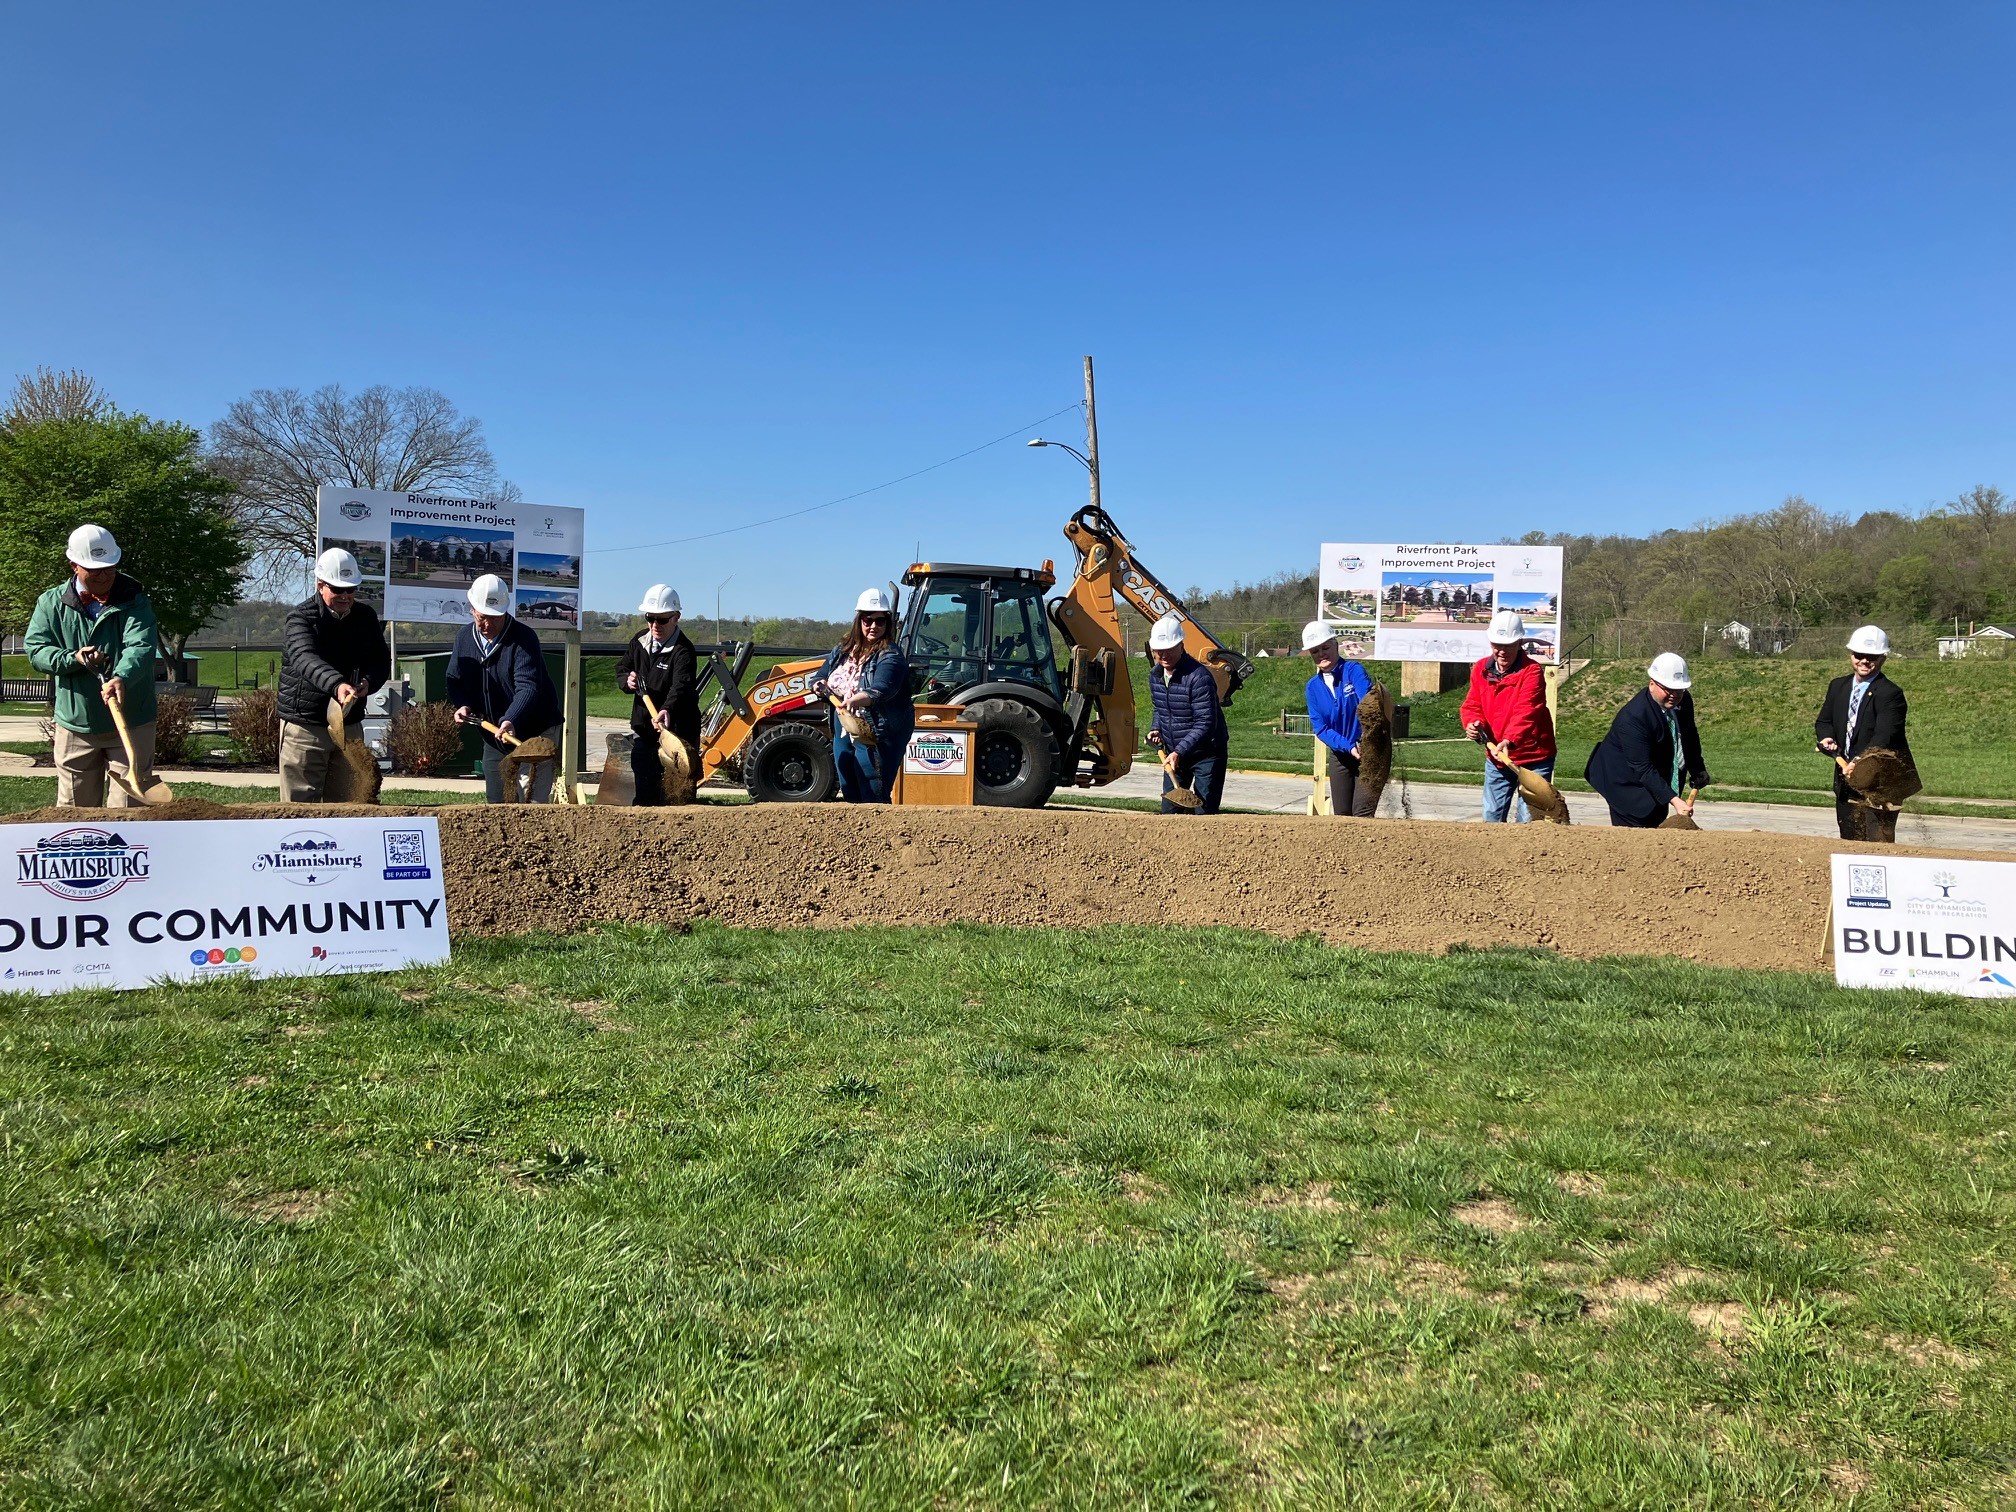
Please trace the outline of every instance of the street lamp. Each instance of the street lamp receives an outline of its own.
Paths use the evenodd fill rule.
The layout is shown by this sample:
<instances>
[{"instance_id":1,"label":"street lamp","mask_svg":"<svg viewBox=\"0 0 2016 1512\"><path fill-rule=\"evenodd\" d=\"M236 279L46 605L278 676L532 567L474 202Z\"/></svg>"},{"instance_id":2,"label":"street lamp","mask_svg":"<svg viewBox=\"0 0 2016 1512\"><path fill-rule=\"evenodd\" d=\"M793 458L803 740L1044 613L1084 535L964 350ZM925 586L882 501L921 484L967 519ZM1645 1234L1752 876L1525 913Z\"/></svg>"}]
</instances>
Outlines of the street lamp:
<instances>
[{"instance_id":1,"label":"street lamp","mask_svg":"<svg viewBox=\"0 0 2016 1512\"><path fill-rule=\"evenodd\" d=\"M1035 438L1026 443L1030 447L1056 447L1064 450L1084 465L1089 472L1096 472L1094 465L1084 454L1068 444L1039 438Z\"/></svg>"}]
</instances>

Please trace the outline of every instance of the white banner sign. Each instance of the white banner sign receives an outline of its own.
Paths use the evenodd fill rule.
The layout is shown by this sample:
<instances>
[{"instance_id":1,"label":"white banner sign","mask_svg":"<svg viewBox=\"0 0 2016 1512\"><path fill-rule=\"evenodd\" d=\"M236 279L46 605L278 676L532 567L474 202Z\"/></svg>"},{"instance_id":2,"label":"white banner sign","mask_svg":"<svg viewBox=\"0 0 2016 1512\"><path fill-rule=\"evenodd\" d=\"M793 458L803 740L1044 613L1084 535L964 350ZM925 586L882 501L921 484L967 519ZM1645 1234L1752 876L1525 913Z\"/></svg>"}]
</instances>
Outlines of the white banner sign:
<instances>
[{"instance_id":1,"label":"white banner sign","mask_svg":"<svg viewBox=\"0 0 2016 1512\"><path fill-rule=\"evenodd\" d=\"M372 971L447 960L449 949L438 826L436 818L321 818L304 808L301 819L0 825L11 876L0 910L0 991L55 992L78 987L139 988L165 978L198 979L222 974L295 975Z\"/></svg>"},{"instance_id":2,"label":"white banner sign","mask_svg":"<svg viewBox=\"0 0 2016 1512\"><path fill-rule=\"evenodd\" d=\"M1832 855L1833 946L1838 983L1845 986L1907 988L1979 997L2016 997L2016 863L1880 855Z\"/></svg>"},{"instance_id":3,"label":"white banner sign","mask_svg":"<svg viewBox=\"0 0 2016 1512\"><path fill-rule=\"evenodd\" d=\"M324 486L317 490L320 548L341 547L356 555L365 581L359 595L385 618L409 622L462 624L470 617L467 588L485 574L496 574L514 589L516 615L537 627L580 629L584 512L580 509L473 500L430 494L375 491Z\"/></svg>"},{"instance_id":4,"label":"white banner sign","mask_svg":"<svg viewBox=\"0 0 2016 1512\"><path fill-rule=\"evenodd\" d=\"M1559 546L1380 545L1331 543L1322 546L1317 617L1335 625L1346 653L1391 660L1473 662L1491 653L1486 631L1496 609L1516 609L1526 623L1526 649L1538 660L1551 663L1559 659L1563 552Z\"/></svg>"}]
</instances>

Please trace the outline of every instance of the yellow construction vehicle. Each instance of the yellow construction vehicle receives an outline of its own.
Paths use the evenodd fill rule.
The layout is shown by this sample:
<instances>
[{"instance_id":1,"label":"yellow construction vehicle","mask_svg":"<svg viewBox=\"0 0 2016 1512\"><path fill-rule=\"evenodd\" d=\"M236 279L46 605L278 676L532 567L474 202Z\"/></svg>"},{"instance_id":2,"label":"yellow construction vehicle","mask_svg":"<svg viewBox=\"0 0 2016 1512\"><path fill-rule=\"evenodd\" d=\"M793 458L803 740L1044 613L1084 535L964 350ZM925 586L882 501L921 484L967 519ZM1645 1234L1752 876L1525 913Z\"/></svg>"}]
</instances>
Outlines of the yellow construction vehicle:
<instances>
[{"instance_id":1,"label":"yellow construction vehicle","mask_svg":"<svg viewBox=\"0 0 2016 1512\"><path fill-rule=\"evenodd\" d=\"M912 692L923 703L961 706L975 726L975 802L985 805L1040 808L1057 787L1099 787L1128 773L1137 748L1135 706L1119 613L1122 600L1151 621L1173 612L1183 619L1187 649L1210 669L1226 704L1253 669L1246 658L1217 642L1139 559L1104 509L1082 507L1063 528L1078 561L1066 593L1046 599L1057 581L1053 562L1035 568L923 562L908 568L900 642L912 669ZM822 801L836 791L826 707L810 691L818 660L774 664L742 691L752 651L745 645L715 655L707 674L717 691L702 728L702 773L739 778L755 801Z\"/></svg>"}]
</instances>

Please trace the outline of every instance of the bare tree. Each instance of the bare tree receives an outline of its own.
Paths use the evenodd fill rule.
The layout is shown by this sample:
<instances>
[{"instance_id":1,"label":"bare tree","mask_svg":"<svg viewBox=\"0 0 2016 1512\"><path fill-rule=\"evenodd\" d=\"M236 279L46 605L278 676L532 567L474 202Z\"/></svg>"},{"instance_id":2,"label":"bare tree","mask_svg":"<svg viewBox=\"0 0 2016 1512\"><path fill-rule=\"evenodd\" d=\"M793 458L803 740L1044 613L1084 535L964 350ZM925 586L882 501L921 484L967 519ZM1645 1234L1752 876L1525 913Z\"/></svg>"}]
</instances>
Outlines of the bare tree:
<instances>
[{"instance_id":1,"label":"bare tree","mask_svg":"<svg viewBox=\"0 0 2016 1512\"><path fill-rule=\"evenodd\" d=\"M259 390L238 401L210 428L210 466L234 481L239 525L256 553L259 581L270 590L298 579L317 542L316 489L323 484L392 491L438 490L491 499L516 499L518 491L499 477L479 419L463 416L443 394L430 388L373 386L348 397L339 385L327 385L307 395L293 389Z\"/></svg>"},{"instance_id":2,"label":"bare tree","mask_svg":"<svg viewBox=\"0 0 2016 1512\"><path fill-rule=\"evenodd\" d=\"M96 418L111 409L111 399L95 380L79 370L55 371L39 365L33 374L18 376L4 411L0 411L0 427L13 428L53 419Z\"/></svg>"}]
</instances>

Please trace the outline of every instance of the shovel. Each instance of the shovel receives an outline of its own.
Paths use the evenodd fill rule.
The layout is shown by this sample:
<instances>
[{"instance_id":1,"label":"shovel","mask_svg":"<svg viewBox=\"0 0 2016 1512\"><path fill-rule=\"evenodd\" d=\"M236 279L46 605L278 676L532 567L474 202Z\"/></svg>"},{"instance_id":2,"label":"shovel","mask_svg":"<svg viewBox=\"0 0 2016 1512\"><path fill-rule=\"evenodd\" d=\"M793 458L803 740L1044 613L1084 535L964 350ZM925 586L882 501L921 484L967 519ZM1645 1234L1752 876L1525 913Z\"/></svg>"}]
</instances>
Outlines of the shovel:
<instances>
[{"instance_id":1,"label":"shovel","mask_svg":"<svg viewBox=\"0 0 2016 1512\"><path fill-rule=\"evenodd\" d=\"M504 732L494 723L483 719L479 724L482 729L511 747L510 753L504 760L501 771L507 796L505 802L519 803L517 778L519 770L524 766L559 760L558 748L551 739L540 735L525 740Z\"/></svg>"},{"instance_id":2,"label":"shovel","mask_svg":"<svg viewBox=\"0 0 2016 1512\"><path fill-rule=\"evenodd\" d=\"M375 804L378 800L383 778L375 755L363 738L350 738L347 715L354 700L354 693L350 699L331 698L327 713L328 730L336 750L324 788L324 801Z\"/></svg>"},{"instance_id":3,"label":"shovel","mask_svg":"<svg viewBox=\"0 0 2016 1512\"><path fill-rule=\"evenodd\" d=\"M876 738L872 725L858 713L845 707L841 699L829 693L827 699L834 709L843 732L865 751L867 764L871 774L880 777L876 748Z\"/></svg>"},{"instance_id":4,"label":"shovel","mask_svg":"<svg viewBox=\"0 0 2016 1512\"><path fill-rule=\"evenodd\" d=\"M136 757L134 744L119 701L109 690L109 678L101 678L101 692L121 740L128 762L128 772L123 774L108 767L108 774L121 790L137 802L147 806L165 806L173 801L173 793L169 786L150 770L143 772Z\"/></svg>"},{"instance_id":5,"label":"shovel","mask_svg":"<svg viewBox=\"0 0 2016 1512\"><path fill-rule=\"evenodd\" d=\"M597 806L634 806L636 797L635 778L627 749L618 749L615 742L619 737L612 735L594 800Z\"/></svg>"},{"instance_id":6,"label":"shovel","mask_svg":"<svg viewBox=\"0 0 2016 1512\"><path fill-rule=\"evenodd\" d=\"M1568 805L1556 787L1545 777L1512 761L1507 746L1487 744L1487 750L1498 763L1511 772L1530 813L1545 822L1568 826L1571 822Z\"/></svg>"},{"instance_id":7,"label":"shovel","mask_svg":"<svg viewBox=\"0 0 2016 1512\"><path fill-rule=\"evenodd\" d=\"M1697 831L1701 828L1690 813L1682 814L1669 812L1661 821L1657 827L1661 829ZM1683 795L1683 801L1691 803L1698 792L1698 788L1688 788Z\"/></svg>"},{"instance_id":8,"label":"shovel","mask_svg":"<svg viewBox=\"0 0 2016 1512\"><path fill-rule=\"evenodd\" d=\"M1179 808L1193 811L1201 808L1202 798L1192 789L1178 783L1161 794L1164 799ZM1176 756L1171 752L1162 758L1162 764L1174 783L1176 780Z\"/></svg>"},{"instance_id":9,"label":"shovel","mask_svg":"<svg viewBox=\"0 0 2016 1512\"><path fill-rule=\"evenodd\" d=\"M667 729L659 728L657 732L657 746L661 767L661 783L666 803L674 805L683 805L692 801L695 785L692 759L683 740ZM655 726L659 711L649 694L643 694L643 703Z\"/></svg>"}]
</instances>

